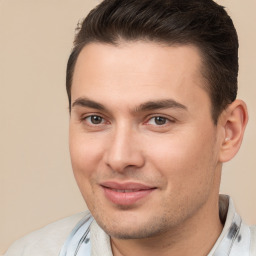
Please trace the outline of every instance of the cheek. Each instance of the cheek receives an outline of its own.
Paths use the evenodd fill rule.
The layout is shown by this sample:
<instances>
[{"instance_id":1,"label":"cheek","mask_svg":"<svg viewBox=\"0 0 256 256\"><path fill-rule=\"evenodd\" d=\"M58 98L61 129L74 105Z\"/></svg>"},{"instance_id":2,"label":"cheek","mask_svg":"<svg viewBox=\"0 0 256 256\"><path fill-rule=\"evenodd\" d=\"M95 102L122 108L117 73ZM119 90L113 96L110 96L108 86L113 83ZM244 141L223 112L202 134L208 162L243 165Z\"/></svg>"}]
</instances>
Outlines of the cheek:
<instances>
[{"instance_id":1,"label":"cheek","mask_svg":"<svg viewBox=\"0 0 256 256\"><path fill-rule=\"evenodd\" d=\"M148 159L151 159L152 164L161 172L162 176L166 177L170 183L174 186L184 187L185 186L192 186L199 182L202 182L203 179L207 179L210 169L214 170L213 159L213 151L214 143L213 136L205 135L199 131L194 131L190 133L186 132L179 135L172 135L162 139L158 139L153 142L154 147L148 147L149 151L148 152Z\"/></svg>"},{"instance_id":2,"label":"cheek","mask_svg":"<svg viewBox=\"0 0 256 256\"><path fill-rule=\"evenodd\" d=\"M82 133L77 132L71 129L70 128L69 144L71 160L73 171L76 179L78 183L81 182L86 182L91 179L96 170L102 156L103 145L95 142L95 140L92 135L89 136Z\"/></svg>"},{"instance_id":3,"label":"cheek","mask_svg":"<svg viewBox=\"0 0 256 256\"><path fill-rule=\"evenodd\" d=\"M95 193L93 184L95 183L97 173L98 165L100 161L101 157L100 148L96 143L91 143L91 140L83 134L77 133L73 133L72 134L70 130L70 141L69 143L71 159L72 167L75 179L82 195L86 203L88 208L92 210L94 206Z\"/></svg>"}]
</instances>

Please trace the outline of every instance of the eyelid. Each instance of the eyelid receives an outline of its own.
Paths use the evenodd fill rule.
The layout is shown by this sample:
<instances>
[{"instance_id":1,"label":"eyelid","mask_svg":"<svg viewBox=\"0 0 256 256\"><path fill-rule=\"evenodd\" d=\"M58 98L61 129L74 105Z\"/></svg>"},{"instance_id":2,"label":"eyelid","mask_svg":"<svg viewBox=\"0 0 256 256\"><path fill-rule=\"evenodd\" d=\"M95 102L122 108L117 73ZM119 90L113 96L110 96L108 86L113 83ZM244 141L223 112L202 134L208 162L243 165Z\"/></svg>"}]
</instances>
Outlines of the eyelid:
<instances>
[{"instance_id":1,"label":"eyelid","mask_svg":"<svg viewBox=\"0 0 256 256\"><path fill-rule=\"evenodd\" d=\"M106 121L99 124L94 124L90 122L86 121L88 122L86 122L88 126L96 127L97 126L103 126L110 123L107 118L104 117L104 115L98 113L92 112L94 113L88 113L84 115L82 115L80 119L82 121L80 122L85 122L87 118L89 118L93 116L97 116L101 118L102 118L103 121Z\"/></svg>"},{"instance_id":2,"label":"eyelid","mask_svg":"<svg viewBox=\"0 0 256 256\"><path fill-rule=\"evenodd\" d=\"M173 123L177 120L175 118L168 116L167 116L163 114L155 114L147 116L146 121L145 120L144 124L147 124L150 120L154 118L159 117L163 118L167 120L167 123L163 125L158 125L159 127L162 126L168 125L168 123ZM150 125L149 123L148 125Z\"/></svg>"}]
</instances>

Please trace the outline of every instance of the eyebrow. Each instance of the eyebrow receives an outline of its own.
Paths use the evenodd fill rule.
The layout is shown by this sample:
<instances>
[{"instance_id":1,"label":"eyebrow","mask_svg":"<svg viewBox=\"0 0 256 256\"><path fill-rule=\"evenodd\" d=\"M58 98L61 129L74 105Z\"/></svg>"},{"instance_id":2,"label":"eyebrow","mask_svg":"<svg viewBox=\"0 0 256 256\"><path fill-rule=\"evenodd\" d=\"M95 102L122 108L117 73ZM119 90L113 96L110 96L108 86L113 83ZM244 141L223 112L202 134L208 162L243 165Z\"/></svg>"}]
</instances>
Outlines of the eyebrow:
<instances>
[{"instance_id":1,"label":"eyebrow","mask_svg":"<svg viewBox=\"0 0 256 256\"><path fill-rule=\"evenodd\" d=\"M163 100L149 101L141 104L135 108L132 112L143 112L155 110L160 109L165 109L170 108L187 110L186 106L172 99L165 99ZM95 101L89 99L85 97L81 98L79 98L74 101L72 105L72 109L76 106L94 108L92 109L97 109L101 111L108 111L106 107L103 105Z\"/></svg>"},{"instance_id":2,"label":"eyebrow","mask_svg":"<svg viewBox=\"0 0 256 256\"><path fill-rule=\"evenodd\" d=\"M103 111L107 110L106 109L103 105L87 98L79 98L75 100L72 105L72 108L76 107L74 106L87 107L97 109Z\"/></svg>"},{"instance_id":3,"label":"eyebrow","mask_svg":"<svg viewBox=\"0 0 256 256\"><path fill-rule=\"evenodd\" d=\"M160 109L174 108L175 109L182 109L187 110L187 107L184 105L172 99L163 99L165 100L150 101L143 103L136 108L135 111L136 112L150 111Z\"/></svg>"}]
</instances>

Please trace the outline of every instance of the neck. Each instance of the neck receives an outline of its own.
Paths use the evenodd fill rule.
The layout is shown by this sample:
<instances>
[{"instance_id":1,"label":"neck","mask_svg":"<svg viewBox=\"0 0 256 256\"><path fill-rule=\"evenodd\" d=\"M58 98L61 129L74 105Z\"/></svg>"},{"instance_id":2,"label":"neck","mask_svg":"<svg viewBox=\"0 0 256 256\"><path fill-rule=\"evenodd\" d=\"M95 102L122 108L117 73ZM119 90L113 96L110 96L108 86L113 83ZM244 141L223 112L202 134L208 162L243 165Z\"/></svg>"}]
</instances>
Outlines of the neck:
<instances>
[{"instance_id":1,"label":"neck","mask_svg":"<svg viewBox=\"0 0 256 256\"><path fill-rule=\"evenodd\" d=\"M151 256L151 255L168 256L172 255L179 256L188 256L193 255L200 256L204 256L208 254L218 238L221 232L223 227L219 218L218 200L214 200L214 205L206 205L202 207L195 216L191 217L181 224L169 231L150 238L140 239L120 240L122 239L111 238L112 251L114 256L129 256L127 255L140 256L144 255Z\"/></svg>"}]
</instances>

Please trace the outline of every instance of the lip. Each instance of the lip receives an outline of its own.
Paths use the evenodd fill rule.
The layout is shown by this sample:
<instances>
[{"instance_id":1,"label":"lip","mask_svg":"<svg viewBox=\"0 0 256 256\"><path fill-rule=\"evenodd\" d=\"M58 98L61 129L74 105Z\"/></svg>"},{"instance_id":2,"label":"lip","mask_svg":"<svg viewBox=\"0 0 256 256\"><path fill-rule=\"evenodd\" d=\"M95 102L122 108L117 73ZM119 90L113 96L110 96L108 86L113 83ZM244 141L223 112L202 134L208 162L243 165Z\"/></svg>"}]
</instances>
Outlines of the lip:
<instances>
[{"instance_id":1,"label":"lip","mask_svg":"<svg viewBox=\"0 0 256 256\"><path fill-rule=\"evenodd\" d=\"M133 182L120 183L110 181L112 182L105 182L101 184L100 184L104 191L105 197L113 203L119 205L126 205L126 206L135 204L136 202L145 198L151 194L156 188L156 187L149 186L141 183Z\"/></svg>"}]
</instances>

